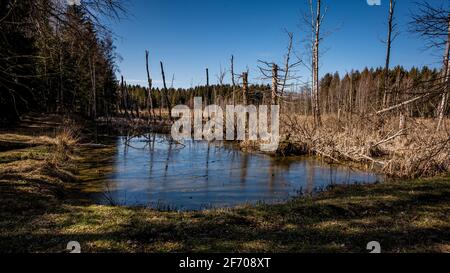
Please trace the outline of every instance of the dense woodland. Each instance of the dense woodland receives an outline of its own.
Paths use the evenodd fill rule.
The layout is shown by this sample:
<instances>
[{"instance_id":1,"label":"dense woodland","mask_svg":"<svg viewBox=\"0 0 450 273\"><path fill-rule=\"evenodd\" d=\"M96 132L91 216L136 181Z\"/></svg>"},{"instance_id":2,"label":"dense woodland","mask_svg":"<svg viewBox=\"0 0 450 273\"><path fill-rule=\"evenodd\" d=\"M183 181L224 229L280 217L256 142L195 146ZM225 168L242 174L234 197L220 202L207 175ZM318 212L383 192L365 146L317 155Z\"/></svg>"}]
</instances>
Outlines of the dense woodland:
<instances>
[{"instance_id":1,"label":"dense woodland","mask_svg":"<svg viewBox=\"0 0 450 273\"><path fill-rule=\"evenodd\" d=\"M48 112L73 112L92 118L113 113L116 100L117 84L116 75L116 55L111 34L97 22L97 17L120 7L113 1L87 1L82 5L67 5L62 1L40 0L0 0L0 120L4 122L14 122L24 113L31 111Z\"/></svg>"}]
</instances>

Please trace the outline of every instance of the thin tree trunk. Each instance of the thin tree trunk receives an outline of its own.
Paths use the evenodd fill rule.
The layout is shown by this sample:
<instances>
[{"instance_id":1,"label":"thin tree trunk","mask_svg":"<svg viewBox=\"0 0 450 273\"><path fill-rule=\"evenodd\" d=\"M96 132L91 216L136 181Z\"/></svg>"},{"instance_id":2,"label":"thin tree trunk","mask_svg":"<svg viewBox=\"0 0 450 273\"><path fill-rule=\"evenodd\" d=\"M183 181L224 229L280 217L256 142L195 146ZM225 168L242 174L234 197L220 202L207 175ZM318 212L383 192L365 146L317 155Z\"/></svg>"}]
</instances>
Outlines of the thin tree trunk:
<instances>
[{"instance_id":1,"label":"thin tree trunk","mask_svg":"<svg viewBox=\"0 0 450 273\"><path fill-rule=\"evenodd\" d=\"M162 77L163 81L164 91L165 98L167 102L168 110L169 119L172 120L171 113L170 114L171 108L171 103L168 96L168 89L167 89L165 76L163 64L164 63L160 62Z\"/></svg>"},{"instance_id":2,"label":"thin tree trunk","mask_svg":"<svg viewBox=\"0 0 450 273\"><path fill-rule=\"evenodd\" d=\"M403 102L393 106L387 108L379 111L375 113L378 115L391 111L410 104L414 102L429 96L433 93L426 93L424 94L409 100Z\"/></svg>"},{"instance_id":3,"label":"thin tree trunk","mask_svg":"<svg viewBox=\"0 0 450 273\"><path fill-rule=\"evenodd\" d=\"M315 32L314 30L315 37L313 51L313 89L314 111L314 118L316 127L321 125L320 97L319 96L319 50L321 19L321 0L317 0L316 20L315 23Z\"/></svg>"},{"instance_id":4,"label":"thin tree trunk","mask_svg":"<svg viewBox=\"0 0 450 273\"><path fill-rule=\"evenodd\" d=\"M210 93L209 82L209 70L210 69L206 68L206 83L207 97L207 101L205 101L205 106L209 103L211 102L211 97L212 97Z\"/></svg>"},{"instance_id":5,"label":"thin tree trunk","mask_svg":"<svg viewBox=\"0 0 450 273\"><path fill-rule=\"evenodd\" d=\"M242 75L243 81L243 105L247 105L247 101L248 87L248 72L244 72Z\"/></svg>"},{"instance_id":6,"label":"thin tree trunk","mask_svg":"<svg viewBox=\"0 0 450 273\"><path fill-rule=\"evenodd\" d=\"M388 98L389 87L389 71L390 61L391 49L392 37L392 33L394 26L393 21L396 2L396 0L390 0L389 14L388 25L388 34L386 44L387 42L387 48L384 73L384 86L383 103L383 107L386 107Z\"/></svg>"},{"instance_id":7,"label":"thin tree trunk","mask_svg":"<svg viewBox=\"0 0 450 273\"><path fill-rule=\"evenodd\" d=\"M233 105L235 105L235 86L234 69L234 57L232 54L231 59L231 71L232 87L232 95Z\"/></svg>"},{"instance_id":8,"label":"thin tree trunk","mask_svg":"<svg viewBox=\"0 0 450 273\"><path fill-rule=\"evenodd\" d=\"M278 90L278 66L275 64L273 64L272 71L272 85L271 100L271 104L274 105L278 105L278 96L277 98Z\"/></svg>"},{"instance_id":9,"label":"thin tree trunk","mask_svg":"<svg viewBox=\"0 0 450 273\"><path fill-rule=\"evenodd\" d=\"M162 114L162 110L164 107L164 98L163 91L161 88L160 93L160 98L159 113L160 120L162 120L163 119Z\"/></svg>"},{"instance_id":10,"label":"thin tree trunk","mask_svg":"<svg viewBox=\"0 0 450 273\"><path fill-rule=\"evenodd\" d=\"M148 83L147 102L146 100L148 114L150 119L150 115L154 120L155 115L153 107L153 103L151 91L152 91L152 80L150 76L149 67L149 60L148 62L149 53L147 49L146 51L146 68Z\"/></svg>"},{"instance_id":11,"label":"thin tree trunk","mask_svg":"<svg viewBox=\"0 0 450 273\"><path fill-rule=\"evenodd\" d=\"M444 84L444 88L442 96L441 102L438 109L438 123L437 130L438 132L441 128L443 123L445 113L447 106L447 102L449 94L450 76L450 63L449 65L450 57L450 13L448 16L448 36L446 45L446 49L444 57L444 65L443 72L444 76L443 78Z\"/></svg>"}]
</instances>

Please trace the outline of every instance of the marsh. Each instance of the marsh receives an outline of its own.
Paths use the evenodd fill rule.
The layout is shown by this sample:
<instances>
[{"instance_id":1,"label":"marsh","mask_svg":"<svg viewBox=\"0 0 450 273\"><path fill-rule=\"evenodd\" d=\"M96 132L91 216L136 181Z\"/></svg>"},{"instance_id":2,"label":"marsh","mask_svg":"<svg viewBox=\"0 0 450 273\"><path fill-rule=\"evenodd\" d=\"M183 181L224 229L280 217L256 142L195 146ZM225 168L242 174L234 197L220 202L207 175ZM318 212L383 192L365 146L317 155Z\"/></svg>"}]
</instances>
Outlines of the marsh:
<instances>
[{"instance_id":1,"label":"marsh","mask_svg":"<svg viewBox=\"0 0 450 273\"><path fill-rule=\"evenodd\" d=\"M283 202L300 195L310 196L333 185L374 183L382 181L383 177L370 172L366 172L339 165L330 165L319 160L306 157L275 158L268 155L257 153L246 153L239 150L234 142L212 142L188 140L174 142L168 135L152 134L138 137L117 137L113 144L115 152L108 163L108 171L97 181L89 195L100 204L109 204L129 206L141 206L159 209L182 210L197 210L230 207L247 204ZM88 168L99 167L94 161Z\"/></svg>"}]
</instances>

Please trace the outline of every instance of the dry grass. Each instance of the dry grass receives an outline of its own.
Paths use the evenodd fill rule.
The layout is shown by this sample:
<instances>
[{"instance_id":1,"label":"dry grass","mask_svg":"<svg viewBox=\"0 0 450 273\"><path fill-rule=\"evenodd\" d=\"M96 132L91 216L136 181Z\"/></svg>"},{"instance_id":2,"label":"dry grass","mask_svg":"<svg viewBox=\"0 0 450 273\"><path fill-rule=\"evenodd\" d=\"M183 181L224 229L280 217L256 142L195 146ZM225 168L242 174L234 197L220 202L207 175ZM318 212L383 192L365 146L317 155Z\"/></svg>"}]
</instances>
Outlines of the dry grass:
<instances>
[{"instance_id":1,"label":"dry grass","mask_svg":"<svg viewBox=\"0 0 450 273\"><path fill-rule=\"evenodd\" d=\"M45 203L50 203L54 202L56 197L60 197L64 195L70 183L78 180L73 173L77 170L73 160L75 151L79 138L76 132L78 127L71 121L67 120L59 124L59 128L55 128L53 137L49 135L34 136L26 134L16 133L8 133L0 134L0 141L4 143L14 143L14 145L6 145L4 151L0 153L0 180L3 187L12 188L8 191L2 189L4 194L2 198L6 201L14 202L29 198L26 196L41 196Z\"/></svg>"},{"instance_id":2,"label":"dry grass","mask_svg":"<svg viewBox=\"0 0 450 273\"><path fill-rule=\"evenodd\" d=\"M279 153L284 155L300 153L318 155L334 162L346 162L350 161L365 164L390 176L397 177L428 177L448 173L450 169L450 133L447 129L436 132L435 128L436 124L433 120L421 119L407 119L404 127L399 129L399 119L375 117L367 118L354 117L345 121L339 120L335 117L329 116L323 118L323 126L319 127L314 126L313 120L309 117L298 115L283 115L281 122L281 129L283 142ZM445 128L450 128L450 123L447 119Z\"/></svg>"}]
</instances>

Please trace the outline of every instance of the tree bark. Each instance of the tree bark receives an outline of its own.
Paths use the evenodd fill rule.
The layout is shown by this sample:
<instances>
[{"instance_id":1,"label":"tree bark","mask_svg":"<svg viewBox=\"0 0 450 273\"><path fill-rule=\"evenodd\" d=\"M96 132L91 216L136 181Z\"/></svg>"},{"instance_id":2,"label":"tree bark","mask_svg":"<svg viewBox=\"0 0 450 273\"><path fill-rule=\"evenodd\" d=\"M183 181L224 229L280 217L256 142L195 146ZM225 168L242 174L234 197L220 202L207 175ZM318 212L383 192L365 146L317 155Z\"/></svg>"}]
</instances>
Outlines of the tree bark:
<instances>
[{"instance_id":1,"label":"tree bark","mask_svg":"<svg viewBox=\"0 0 450 273\"><path fill-rule=\"evenodd\" d=\"M163 64L164 63L160 62L162 77L163 81L164 91L165 98L167 102L168 111L169 119L172 120L171 113L171 103L169 99L167 85L166 87L166 82L164 70Z\"/></svg>"},{"instance_id":2,"label":"tree bark","mask_svg":"<svg viewBox=\"0 0 450 273\"><path fill-rule=\"evenodd\" d=\"M205 107L209 103L211 102L212 96L210 93L209 82L209 70L210 69L206 68L206 80L207 98L205 102Z\"/></svg>"},{"instance_id":3,"label":"tree bark","mask_svg":"<svg viewBox=\"0 0 450 273\"><path fill-rule=\"evenodd\" d=\"M379 111L375 113L378 115L394 110L399 108L410 104L414 102L429 96L432 94L430 93L426 93L424 94L409 100L403 102L393 106L387 108Z\"/></svg>"},{"instance_id":4,"label":"tree bark","mask_svg":"<svg viewBox=\"0 0 450 273\"><path fill-rule=\"evenodd\" d=\"M389 77L390 57L391 53L392 35L393 30L394 26L393 21L394 19L394 15L396 0L390 0L389 14L388 23L388 34L386 44L387 44L385 65L384 74L384 86L383 103L383 107L386 107L388 98L389 87Z\"/></svg>"},{"instance_id":5,"label":"tree bark","mask_svg":"<svg viewBox=\"0 0 450 273\"><path fill-rule=\"evenodd\" d=\"M149 60L148 62L149 56L149 52L150 51L146 50L146 68L148 83L148 88L146 104L147 104L147 109L149 117L150 119L150 117L154 118L155 116L154 110L153 107L153 102L151 93L152 89L152 80L150 76L149 67Z\"/></svg>"},{"instance_id":6,"label":"tree bark","mask_svg":"<svg viewBox=\"0 0 450 273\"><path fill-rule=\"evenodd\" d=\"M273 64L272 71L272 85L271 100L271 104L274 105L278 105L278 66L275 64Z\"/></svg>"},{"instance_id":7,"label":"tree bark","mask_svg":"<svg viewBox=\"0 0 450 273\"><path fill-rule=\"evenodd\" d=\"M320 100L319 93L319 48L320 38L321 16L321 0L317 0L317 5L315 25L315 30L314 32L315 36L313 50L313 87L314 113L314 120L316 126L321 126L322 122L321 121Z\"/></svg>"},{"instance_id":8,"label":"tree bark","mask_svg":"<svg viewBox=\"0 0 450 273\"><path fill-rule=\"evenodd\" d=\"M248 87L248 72L244 72L242 75L243 81L243 105L247 105L247 101Z\"/></svg>"},{"instance_id":9,"label":"tree bark","mask_svg":"<svg viewBox=\"0 0 450 273\"><path fill-rule=\"evenodd\" d=\"M443 73L444 75L443 80L444 84L444 88L441 101L438 110L438 121L437 130L438 132L441 128L443 123L445 112L447 108L448 98L449 94L450 76L450 63L449 65L450 57L450 13L448 16L448 36L446 46L446 50L444 56L444 62Z\"/></svg>"},{"instance_id":10,"label":"tree bark","mask_svg":"<svg viewBox=\"0 0 450 273\"><path fill-rule=\"evenodd\" d=\"M232 87L232 93L233 91L232 95L233 105L235 105L235 86L234 69L234 55L232 55L231 58L231 71Z\"/></svg>"}]
</instances>

